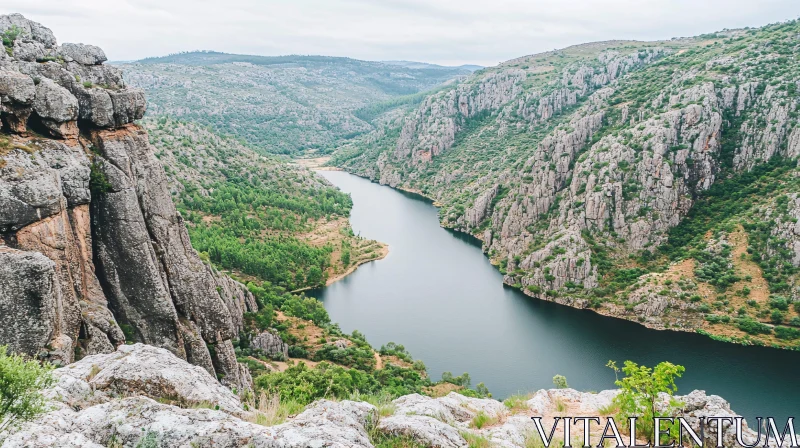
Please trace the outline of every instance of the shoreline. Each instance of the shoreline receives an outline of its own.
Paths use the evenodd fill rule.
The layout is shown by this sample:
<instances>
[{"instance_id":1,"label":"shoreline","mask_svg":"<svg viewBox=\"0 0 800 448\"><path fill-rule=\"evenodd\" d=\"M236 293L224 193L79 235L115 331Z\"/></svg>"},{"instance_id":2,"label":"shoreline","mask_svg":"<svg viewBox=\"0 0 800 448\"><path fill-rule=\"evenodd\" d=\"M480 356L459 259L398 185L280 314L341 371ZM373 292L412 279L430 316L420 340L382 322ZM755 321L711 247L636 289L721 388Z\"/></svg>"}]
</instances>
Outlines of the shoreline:
<instances>
[{"instance_id":1,"label":"shoreline","mask_svg":"<svg viewBox=\"0 0 800 448\"><path fill-rule=\"evenodd\" d=\"M696 333L717 341L740 346L755 346L790 351L800 351L800 346L783 346L770 344L748 338L732 338L715 334L708 330L708 325L701 325L697 327L661 327L650 322L642 322L634 316L629 317L614 307L608 308L593 308L586 306L576 306L567 301L554 300L537 296L514 284L504 275L501 283L505 286L516 290L524 296L534 299L570 307L574 309L587 310L602 316L632 322L649 329L657 331L670 331L686 333ZM442 206L436 201L425 195L419 190L400 187L393 187L387 184L382 184L368 177L336 167L336 171L343 171L370 181L379 185L388 187L400 192L418 196L429 202L438 209ZM445 226L439 221L439 227L471 237L483 242L483 238L461 230ZM488 254L482 251L484 255L496 270L498 266L494 264Z\"/></svg>"},{"instance_id":2,"label":"shoreline","mask_svg":"<svg viewBox=\"0 0 800 448\"><path fill-rule=\"evenodd\" d=\"M347 270L340 274L334 277L330 278L326 281L326 287L338 281L355 272L360 265L366 264L372 262L381 260L387 257L389 253L389 248L388 244L378 241L376 241L381 247L379 254L376 258L361 260L353 263Z\"/></svg>"}]
</instances>

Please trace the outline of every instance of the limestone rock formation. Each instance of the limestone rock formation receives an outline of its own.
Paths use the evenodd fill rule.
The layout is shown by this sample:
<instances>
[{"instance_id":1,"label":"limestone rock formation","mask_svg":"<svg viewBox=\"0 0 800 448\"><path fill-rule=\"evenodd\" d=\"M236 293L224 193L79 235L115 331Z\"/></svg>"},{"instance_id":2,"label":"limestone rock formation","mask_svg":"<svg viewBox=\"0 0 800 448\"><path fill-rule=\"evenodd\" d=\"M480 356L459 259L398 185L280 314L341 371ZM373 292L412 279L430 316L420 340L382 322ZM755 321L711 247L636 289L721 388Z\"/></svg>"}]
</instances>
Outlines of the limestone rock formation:
<instances>
[{"instance_id":1,"label":"limestone rock formation","mask_svg":"<svg viewBox=\"0 0 800 448\"><path fill-rule=\"evenodd\" d=\"M69 366L55 370L56 384L45 392L51 411L7 434L0 434L3 448L85 447L138 446L145 441L164 447L210 447L305 448L310 447L373 448L376 436L409 438L426 447L467 448L467 438L482 438L498 448L523 448L530 445L535 429L531 416L543 417L543 426L550 428L560 406L566 406L577 415L601 415L600 409L608 407L619 391L611 390L594 393L566 389L538 390L519 408L509 409L500 401L465 397L454 392L438 399L415 394L393 400L394 414L380 417L375 406L364 402L318 400L284 423L273 426L255 425L253 411L247 410L236 396L200 367L193 366L164 349L137 344L121 346L117 352L89 356ZM683 403L683 415L694 429L699 427L699 416L736 417L722 397L694 391L688 395L673 397ZM735 427L726 423L723 427L724 446L735 446ZM706 445L716 445L715 425L708 425L705 432ZM470 422L480 413L489 418L487 425L477 429ZM749 444L755 441L756 433L746 426L742 435ZM772 438L767 446L776 447L776 441ZM599 430L592 440L599 440ZM663 396L660 407L668 398ZM576 427L575 436L581 436Z\"/></svg>"},{"instance_id":2,"label":"limestone rock formation","mask_svg":"<svg viewBox=\"0 0 800 448\"><path fill-rule=\"evenodd\" d=\"M598 42L522 57L475 73L466 80L427 97L415 110L374 132L342 146L332 158L332 164L387 185L421 192L439 205L441 225L481 238L485 252L505 275L504 282L532 296L660 327L689 331L708 330L701 311L714 305L715 295L706 294L695 307L676 297L658 297L658 291L635 290L652 274L675 261L689 260L692 249L702 250L703 237L744 221L749 238L762 238L756 230L768 224L771 237L758 252L747 251L764 272L771 293L800 302L800 260L795 226L800 146L797 91L798 61L796 39L800 22L792 21L753 30L728 30L717 33L712 45L703 37L657 42ZM686 235L683 229L699 206L713 211L700 235ZM735 328L725 328L747 343L753 337ZM769 186L754 189L763 173ZM740 317L730 310L726 311L729 323ZM739 208L724 201L737 196ZM779 344L797 347L797 339Z\"/></svg>"},{"instance_id":3,"label":"limestone rock formation","mask_svg":"<svg viewBox=\"0 0 800 448\"><path fill-rule=\"evenodd\" d=\"M0 58L0 214L0 256L5 261L0 269L0 309L9 317L0 333L0 344L10 345L12 350L64 364L88 355L111 353L123 343L142 342L162 347L218 376L225 384L243 391L252 383L247 370L237 363L231 340L241 331L243 313L258 309L253 297L246 288L203 263L191 246L183 220L173 205L165 174L148 141L147 133L133 123L146 112L143 91L126 87L119 69L101 64L107 59L101 49L87 44L58 44L48 29L17 14L0 16L0 33L14 27L21 32Z\"/></svg>"},{"instance_id":4,"label":"limestone rock formation","mask_svg":"<svg viewBox=\"0 0 800 448\"><path fill-rule=\"evenodd\" d=\"M288 351L289 345L282 340L280 336L274 331L264 331L250 341L250 347L254 349L260 350L267 356L272 358L281 357L287 360L289 356Z\"/></svg>"}]
</instances>

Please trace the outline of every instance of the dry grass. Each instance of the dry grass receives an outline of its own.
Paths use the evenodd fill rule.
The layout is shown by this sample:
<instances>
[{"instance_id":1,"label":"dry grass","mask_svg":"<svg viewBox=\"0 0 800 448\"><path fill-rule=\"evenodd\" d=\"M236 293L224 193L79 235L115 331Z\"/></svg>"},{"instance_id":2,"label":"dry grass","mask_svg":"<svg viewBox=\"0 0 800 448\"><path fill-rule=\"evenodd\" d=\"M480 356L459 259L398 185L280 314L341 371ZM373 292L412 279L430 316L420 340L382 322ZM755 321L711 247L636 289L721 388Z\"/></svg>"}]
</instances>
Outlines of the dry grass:
<instances>
[{"instance_id":1,"label":"dry grass","mask_svg":"<svg viewBox=\"0 0 800 448\"><path fill-rule=\"evenodd\" d=\"M87 381L91 381L101 370L101 368L95 364L93 364L87 377Z\"/></svg>"},{"instance_id":2,"label":"dry grass","mask_svg":"<svg viewBox=\"0 0 800 448\"><path fill-rule=\"evenodd\" d=\"M284 422L290 417L302 412L304 406L295 401L281 401L279 394L268 395L262 391L257 399L250 403L248 405L252 411L248 421L264 426L272 426L280 424Z\"/></svg>"}]
</instances>

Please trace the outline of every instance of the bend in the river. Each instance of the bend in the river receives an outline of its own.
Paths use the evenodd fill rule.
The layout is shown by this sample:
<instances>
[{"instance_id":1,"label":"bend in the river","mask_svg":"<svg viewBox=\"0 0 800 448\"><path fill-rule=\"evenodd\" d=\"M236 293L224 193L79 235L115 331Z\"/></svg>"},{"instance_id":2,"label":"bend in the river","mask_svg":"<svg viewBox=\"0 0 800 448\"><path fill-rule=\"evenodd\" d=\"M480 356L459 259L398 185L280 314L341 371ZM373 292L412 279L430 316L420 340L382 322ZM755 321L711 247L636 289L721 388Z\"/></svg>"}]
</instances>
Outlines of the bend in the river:
<instances>
[{"instance_id":1,"label":"bend in the river","mask_svg":"<svg viewBox=\"0 0 800 448\"><path fill-rule=\"evenodd\" d=\"M437 209L428 202L344 172L326 171L319 173L353 198L351 221L355 233L390 244L390 253L385 259L364 265L351 275L315 293L324 303L333 320L345 331L360 330L376 348L392 340L406 346L415 358L423 360L433 378L439 378L443 371L469 372L474 382L484 382L498 399L514 393L552 387L552 377L558 373L566 376L571 387L583 390L613 389L614 373L604 366L608 360L630 360L650 366L665 360L686 366L685 376L678 383L680 394L699 388L730 400L733 409L751 421L755 415L784 418L798 413L800 392L797 370L800 365L800 353L760 347L746 347L715 341L698 334L651 330L634 323L531 298L502 284L502 277L470 237L446 230L439 225Z\"/></svg>"}]
</instances>

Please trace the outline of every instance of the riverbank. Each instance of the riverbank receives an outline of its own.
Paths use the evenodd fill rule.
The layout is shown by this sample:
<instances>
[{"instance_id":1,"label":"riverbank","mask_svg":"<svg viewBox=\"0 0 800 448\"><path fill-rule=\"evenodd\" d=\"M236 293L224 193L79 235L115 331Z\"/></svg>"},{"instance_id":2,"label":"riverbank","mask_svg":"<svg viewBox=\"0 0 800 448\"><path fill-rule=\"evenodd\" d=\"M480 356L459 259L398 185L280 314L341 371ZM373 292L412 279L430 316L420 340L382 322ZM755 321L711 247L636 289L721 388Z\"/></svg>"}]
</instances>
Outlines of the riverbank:
<instances>
[{"instance_id":1,"label":"riverbank","mask_svg":"<svg viewBox=\"0 0 800 448\"><path fill-rule=\"evenodd\" d=\"M774 330L776 326L767 320L769 316L762 314L757 321L770 331L756 334L746 332L735 318L717 318L715 312L721 309L750 309L756 311L770 309L768 288L760 268L753 262L741 256L748 246L747 235L740 226L729 235L733 251L732 263L735 270L741 273L740 280L729 288L728 294L720 293L708 282L698 279L694 273L696 265L695 259L684 259L670 265L662 272L655 272L644 275L635 283L616 295L599 301L587 290L580 288L573 290L576 294L572 294L568 291L546 291L540 288L526 287L525 278L500 269L502 258L498 255L490 257L486 250L486 237L483 233L473 234L457 228L445 226L439 218L439 226L459 235L469 238L473 244L480 247L484 257L503 275L502 283L532 298L584 310L589 310L600 315L633 322L650 329L700 334L718 341L747 346L756 345L800 352L800 343L796 340L780 339ZM420 190L382 184L366 176L339 169L375 184L388 187L441 208L441 204ZM795 317L800 318L800 309L790 308L784 312L786 323Z\"/></svg>"},{"instance_id":2,"label":"riverbank","mask_svg":"<svg viewBox=\"0 0 800 448\"><path fill-rule=\"evenodd\" d=\"M326 271L327 275L326 286L330 285L355 272L358 267L366 263L379 260L388 256L389 248L387 244L378 241L367 239L354 235L348 218L341 218L333 220L318 222L311 231L297 237L315 246L320 247L328 245L333 248L330 258L330 265ZM312 289L312 286L291 291L295 293Z\"/></svg>"}]
</instances>

